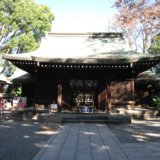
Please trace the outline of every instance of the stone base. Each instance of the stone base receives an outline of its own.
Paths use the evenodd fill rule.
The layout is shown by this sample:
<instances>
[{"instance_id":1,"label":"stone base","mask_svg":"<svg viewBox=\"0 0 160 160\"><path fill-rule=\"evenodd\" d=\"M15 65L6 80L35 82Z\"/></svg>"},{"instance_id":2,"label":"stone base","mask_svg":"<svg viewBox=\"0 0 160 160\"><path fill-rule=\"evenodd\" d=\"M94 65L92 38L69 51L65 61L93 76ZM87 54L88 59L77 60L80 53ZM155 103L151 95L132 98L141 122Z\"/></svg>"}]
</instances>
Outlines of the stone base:
<instances>
[{"instance_id":1,"label":"stone base","mask_svg":"<svg viewBox=\"0 0 160 160\"><path fill-rule=\"evenodd\" d=\"M117 109L117 112L120 113L126 114L130 116L135 119L147 120L153 118L151 117L156 117L158 114L158 110L154 110L141 108L136 108L134 109Z\"/></svg>"}]
</instances>

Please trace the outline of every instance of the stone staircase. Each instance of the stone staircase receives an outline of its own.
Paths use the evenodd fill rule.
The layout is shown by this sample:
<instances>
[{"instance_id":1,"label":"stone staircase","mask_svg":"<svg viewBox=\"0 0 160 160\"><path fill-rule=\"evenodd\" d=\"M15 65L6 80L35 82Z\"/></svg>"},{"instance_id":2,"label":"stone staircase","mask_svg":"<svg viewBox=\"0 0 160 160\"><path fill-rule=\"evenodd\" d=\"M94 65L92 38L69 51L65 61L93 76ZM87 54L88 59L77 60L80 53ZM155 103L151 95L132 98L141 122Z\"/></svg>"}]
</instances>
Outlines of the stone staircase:
<instances>
[{"instance_id":1,"label":"stone staircase","mask_svg":"<svg viewBox=\"0 0 160 160\"><path fill-rule=\"evenodd\" d=\"M131 123L131 117L126 115L118 114L113 114L111 115L82 115L68 116L64 116L62 122L63 123L106 123L110 124L108 123L114 124L127 123Z\"/></svg>"},{"instance_id":2,"label":"stone staircase","mask_svg":"<svg viewBox=\"0 0 160 160\"><path fill-rule=\"evenodd\" d=\"M118 113L112 114L104 114L106 113L100 114L84 114L62 113L56 113L52 114L41 114L39 118L40 119L50 123L82 123L103 123L114 124L127 123L131 123L131 116L123 114L116 114Z\"/></svg>"}]
</instances>

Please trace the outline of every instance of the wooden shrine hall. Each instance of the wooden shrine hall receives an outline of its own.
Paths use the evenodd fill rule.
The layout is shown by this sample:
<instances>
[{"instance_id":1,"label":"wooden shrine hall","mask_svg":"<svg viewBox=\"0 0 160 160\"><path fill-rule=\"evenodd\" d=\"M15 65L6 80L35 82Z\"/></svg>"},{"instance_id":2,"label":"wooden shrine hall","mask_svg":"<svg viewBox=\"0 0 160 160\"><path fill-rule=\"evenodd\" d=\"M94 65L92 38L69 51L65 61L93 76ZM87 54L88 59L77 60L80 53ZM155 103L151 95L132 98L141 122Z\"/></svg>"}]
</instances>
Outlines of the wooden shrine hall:
<instances>
[{"instance_id":1,"label":"wooden shrine hall","mask_svg":"<svg viewBox=\"0 0 160 160\"><path fill-rule=\"evenodd\" d=\"M91 104L98 109L110 111L112 106L129 105L134 105L134 87L135 79L139 73L140 73L151 68L159 63L160 57L136 52L131 49L123 34L121 33L48 33L41 43L40 47L35 51L27 53L17 54L8 54L3 56L3 58L13 63L17 67L28 72L32 77L32 81L25 81L22 85L22 96L26 96L30 103L41 104L49 104L54 102L63 108L67 107L71 108L76 106L85 105L89 105Z\"/></svg>"}]
</instances>

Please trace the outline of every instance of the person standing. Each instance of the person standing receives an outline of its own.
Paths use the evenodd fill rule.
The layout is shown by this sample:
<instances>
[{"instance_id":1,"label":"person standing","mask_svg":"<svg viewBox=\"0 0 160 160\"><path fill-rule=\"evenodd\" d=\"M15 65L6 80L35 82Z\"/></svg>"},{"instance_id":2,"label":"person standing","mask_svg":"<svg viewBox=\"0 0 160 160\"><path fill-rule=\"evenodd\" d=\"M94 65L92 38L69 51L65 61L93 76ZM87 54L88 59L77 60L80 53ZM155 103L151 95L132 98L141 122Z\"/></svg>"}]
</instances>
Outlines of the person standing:
<instances>
[{"instance_id":1,"label":"person standing","mask_svg":"<svg viewBox=\"0 0 160 160\"><path fill-rule=\"evenodd\" d=\"M17 108L18 106L18 115L21 121L22 120L23 120L24 106L24 104L21 98L20 97L18 104Z\"/></svg>"}]
</instances>

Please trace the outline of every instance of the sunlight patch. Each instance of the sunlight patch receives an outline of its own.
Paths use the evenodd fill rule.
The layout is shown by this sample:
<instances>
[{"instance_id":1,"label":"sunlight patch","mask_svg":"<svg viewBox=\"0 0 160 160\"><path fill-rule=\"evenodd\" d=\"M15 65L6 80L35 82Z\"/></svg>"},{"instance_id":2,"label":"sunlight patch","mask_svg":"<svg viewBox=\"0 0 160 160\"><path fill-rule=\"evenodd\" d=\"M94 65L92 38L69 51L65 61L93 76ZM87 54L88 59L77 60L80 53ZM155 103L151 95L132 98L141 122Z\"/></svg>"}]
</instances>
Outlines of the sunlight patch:
<instances>
[{"instance_id":1,"label":"sunlight patch","mask_svg":"<svg viewBox=\"0 0 160 160\"><path fill-rule=\"evenodd\" d=\"M145 135L155 137L160 137L160 134L156 133L145 133Z\"/></svg>"},{"instance_id":2,"label":"sunlight patch","mask_svg":"<svg viewBox=\"0 0 160 160\"><path fill-rule=\"evenodd\" d=\"M34 133L36 134L40 134L43 135L41 134L50 135L57 134L59 132L51 131L38 131Z\"/></svg>"},{"instance_id":3,"label":"sunlight patch","mask_svg":"<svg viewBox=\"0 0 160 160\"><path fill-rule=\"evenodd\" d=\"M30 136L26 135L24 135L23 138L30 138Z\"/></svg>"},{"instance_id":4,"label":"sunlight patch","mask_svg":"<svg viewBox=\"0 0 160 160\"><path fill-rule=\"evenodd\" d=\"M13 128L11 126L1 125L0 124L0 128Z\"/></svg>"},{"instance_id":5,"label":"sunlight patch","mask_svg":"<svg viewBox=\"0 0 160 160\"><path fill-rule=\"evenodd\" d=\"M46 142L44 143L36 143L33 145L39 148L52 148L57 147L51 144L47 144Z\"/></svg>"},{"instance_id":6,"label":"sunlight patch","mask_svg":"<svg viewBox=\"0 0 160 160\"><path fill-rule=\"evenodd\" d=\"M143 141L147 138L145 136L141 135L133 135L133 137L134 137L139 141Z\"/></svg>"},{"instance_id":7,"label":"sunlight patch","mask_svg":"<svg viewBox=\"0 0 160 160\"><path fill-rule=\"evenodd\" d=\"M33 126L33 124L29 124L25 123L21 125L25 127L29 127Z\"/></svg>"},{"instance_id":8,"label":"sunlight patch","mask_svg":"<svg viewBox=\"0 0 160 160\"><path fill-rule=\"evenodd\" d=\"M96 135L94 134L96 133L87 131L82 133L85 133L83 134L90 135Z\"/></svg>"}]
</instances>

